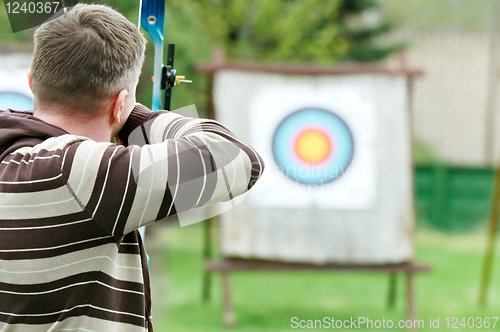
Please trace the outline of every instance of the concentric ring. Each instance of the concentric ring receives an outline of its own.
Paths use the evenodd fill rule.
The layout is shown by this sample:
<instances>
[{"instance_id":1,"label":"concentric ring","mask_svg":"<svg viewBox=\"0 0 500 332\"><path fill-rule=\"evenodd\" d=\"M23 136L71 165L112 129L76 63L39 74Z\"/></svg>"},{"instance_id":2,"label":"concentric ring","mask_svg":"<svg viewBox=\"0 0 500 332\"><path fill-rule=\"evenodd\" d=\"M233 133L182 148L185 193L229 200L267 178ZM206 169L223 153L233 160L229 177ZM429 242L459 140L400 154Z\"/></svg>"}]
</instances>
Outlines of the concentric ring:
<instances>
[{"instance_id":1,"label":"concentric ring","mask_svg":"<svg viewBox=\"0 0 500 332\"><path fill-rule=\"evenodd\" d=\"M305 108L292 113L282 120L275 130L272 145L272 149L275 160L280 168L287 177L300 183L321 185L332 181L343 175L350 164L354 153L354 141L351 131L345 122L337 115L327 110L315 108Z\"/></svg>"}]
</instances>

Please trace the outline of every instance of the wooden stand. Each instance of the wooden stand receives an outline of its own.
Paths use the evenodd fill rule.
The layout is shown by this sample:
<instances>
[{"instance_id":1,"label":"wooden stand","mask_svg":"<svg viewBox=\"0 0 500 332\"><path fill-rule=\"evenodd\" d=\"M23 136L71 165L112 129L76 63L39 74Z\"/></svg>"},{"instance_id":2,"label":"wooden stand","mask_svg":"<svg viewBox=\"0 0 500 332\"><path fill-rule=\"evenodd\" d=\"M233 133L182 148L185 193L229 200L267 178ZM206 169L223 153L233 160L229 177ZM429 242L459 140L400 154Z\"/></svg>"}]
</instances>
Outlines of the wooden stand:
<instances>
[{"instance_id":1,"label":"wooden stand","mask_svg":"<svg viewBox=\"0 0 500 332\"><path fill-rule=\"evenodd\" d=\"M204 270L202 290L202 298L204 302L209 302L211 295L211 286L212 274L215 272L222 272L223 310L222 318L225 325L229 327L236 323L236 315L233 309L231 298L231 290L229 276L230 273L236 271L336 271L389 272L389 288L387 300L387 305L390 310L395 306L397 273L402 273L406 274L406 293L407 319L414 320L416 316L414 303L413 280L413 274L416 272L427 272L431 269L429 265L410 262L406 262L397 264L330 264L320 265L301 263L291 263L272 261L254 260L224 257L219 260L213 259L213 254L212 249L213 241L212 236L213 226L218 225L218 217L214 217L205 221L204 230L204 246L203 255L205 263Z\"/></svg>"},{"instance_id":2,"label":"wooden stand","mask_svg":"<svg viewBox=\"0 0 500 332\"><path fill-rule=\"evenodd\" d=\"M229 273L235 271L305 271L369 271L390 272L390 284L388 304L390 308L394 305L395 299L396 274L401 271L407 275L407 317L411 320L415 319L415 313L413 287L413 273L420 271L430 271L430 266L415 264L411 262L395 264L331 264L319 265L299 263L291 263L231 258L223 258L220 260L206 260L205 271L208 274L217 271L222 273L223 305L224 308L223 319L225 325L230 326L234 325L236 321L231 302L231 294L229 280ZM204 285L209 287L209 283Z\"/></svg>"}]
</instances>

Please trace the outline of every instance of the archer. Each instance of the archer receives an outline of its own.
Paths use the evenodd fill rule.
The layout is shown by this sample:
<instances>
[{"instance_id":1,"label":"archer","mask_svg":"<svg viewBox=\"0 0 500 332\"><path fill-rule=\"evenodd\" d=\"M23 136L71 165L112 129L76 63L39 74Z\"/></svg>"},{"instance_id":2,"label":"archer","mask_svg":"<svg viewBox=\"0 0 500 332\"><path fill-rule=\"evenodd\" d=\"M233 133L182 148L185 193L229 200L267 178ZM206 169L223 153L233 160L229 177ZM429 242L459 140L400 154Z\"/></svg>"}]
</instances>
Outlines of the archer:
<instances>
[{"instance_id":1,"label":"archer","mask_svg":"<svg viewBox=\"0 0 500 332\"><path fill-rule=\"evenodd\" d=\"M262 159L251 147L237 139L232 132L216 121L189 118L167 111L153 112L135 101L135 91L143 62L146 42L140 31L120 14L106 6L79 4L63 15L40 26L34 34L35 47L29 80L34 96L34 112L11 110L0 111L0 249L0 329L11 331L44 331L75 330L113 332L152 331L149 278L144 247L138 228L186 210L227 200L249 190L261 175L264 167ZM214 147L219 143L229 143L236 149L235 157L222 166L216 161L226 158L227 151ZM218 170L224 166L230 185L229 192ZM138 137L149 144L135 145L132 137ZM118 144L109 142L114 138Z\"/></svg>"}]
</instances>

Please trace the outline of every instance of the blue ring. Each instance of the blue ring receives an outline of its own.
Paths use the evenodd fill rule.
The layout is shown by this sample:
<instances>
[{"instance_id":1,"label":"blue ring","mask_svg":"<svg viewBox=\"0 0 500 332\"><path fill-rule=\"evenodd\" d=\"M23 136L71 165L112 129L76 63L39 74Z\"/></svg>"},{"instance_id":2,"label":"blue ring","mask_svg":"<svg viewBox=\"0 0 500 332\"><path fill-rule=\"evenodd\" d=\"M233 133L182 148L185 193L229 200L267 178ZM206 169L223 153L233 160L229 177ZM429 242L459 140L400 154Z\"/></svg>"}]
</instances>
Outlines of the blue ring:
<instances>
[{"instance_id":1,"label":"blue ring","mask_svg":"<svg viewBox=\"0 0 500 332\"><path fill-rule=\"evenodd\" d=\"M6 91L4 92L0 92L0 109L9 109L7 108L18 110L33 110L33 102L31 98L20 93L14 92Z\"/></svg>"}]
</instances>

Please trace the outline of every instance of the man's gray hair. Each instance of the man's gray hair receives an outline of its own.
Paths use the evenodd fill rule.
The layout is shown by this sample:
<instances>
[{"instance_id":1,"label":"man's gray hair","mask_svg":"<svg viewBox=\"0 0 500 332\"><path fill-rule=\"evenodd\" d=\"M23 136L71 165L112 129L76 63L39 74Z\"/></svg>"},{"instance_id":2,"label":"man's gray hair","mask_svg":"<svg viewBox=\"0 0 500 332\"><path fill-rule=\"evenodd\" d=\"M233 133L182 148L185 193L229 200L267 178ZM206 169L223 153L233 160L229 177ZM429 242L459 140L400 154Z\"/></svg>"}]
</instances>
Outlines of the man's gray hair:
<instances>
[{"instance_id":1,"label":"man's gray hair","mask_svg":"<svg viewBox=\"0 0 500 332\"><path fill-rule=\"evenodd\" d=\"M34 35L35 49L31 68L35 101L71 109L91 115L101 109L107 101L122 89L131 89L140 76L146 44L146 40L138 28L130 22L121 14L109 7L101 5L78 4L66 13L57 18L45 23L37 29Z\"/></svg>"}]
</instances>

